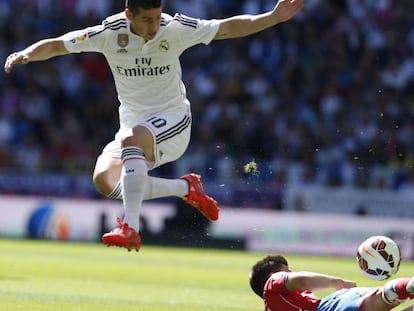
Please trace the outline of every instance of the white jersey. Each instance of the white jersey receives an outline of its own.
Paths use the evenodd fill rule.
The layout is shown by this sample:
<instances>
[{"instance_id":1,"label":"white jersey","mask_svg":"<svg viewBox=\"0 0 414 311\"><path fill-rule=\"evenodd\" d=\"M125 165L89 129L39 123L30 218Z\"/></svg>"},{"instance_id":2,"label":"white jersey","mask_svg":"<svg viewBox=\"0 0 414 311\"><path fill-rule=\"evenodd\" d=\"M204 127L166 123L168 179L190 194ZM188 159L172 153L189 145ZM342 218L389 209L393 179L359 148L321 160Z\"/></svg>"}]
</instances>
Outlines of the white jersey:
<instances>
[{"instance_id":1,"label":"white jersey","mask_svg":"<svg viewBox=\"0 0 414 311\"><path fill-rule=\"evenodd\" d=\"M137 118L178 106L187 105L186 92L181 76L181 68L179 57L187 48L201 43L208 44L212 41L218 30L219 24L217 20L205 20L192 18L179 14L173 16L163 13L161 17L161 27L155 38L147 42L141 37L131 32L130 23L123 12L105 19L101 25L86 28L82 30L74 31L61 36L67 50L72 53L89 52L98 52L104 55L111 69L114 78L120 104L119 110L120 124L121 128L131 128L137 124Z\"/></svg>"}]
</instances>

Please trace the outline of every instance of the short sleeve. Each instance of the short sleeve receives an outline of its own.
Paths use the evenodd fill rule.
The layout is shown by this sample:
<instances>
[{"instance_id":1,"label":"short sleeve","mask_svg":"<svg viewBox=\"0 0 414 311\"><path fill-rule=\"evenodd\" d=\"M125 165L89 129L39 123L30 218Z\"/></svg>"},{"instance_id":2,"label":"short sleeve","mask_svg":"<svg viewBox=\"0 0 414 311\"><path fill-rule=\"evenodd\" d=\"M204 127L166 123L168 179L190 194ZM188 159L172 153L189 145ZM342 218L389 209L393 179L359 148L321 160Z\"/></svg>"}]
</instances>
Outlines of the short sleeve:
<instances>
[{"instance_id":1,"label":"short sleeve","mask_svg":"<svg viewBox=\"0 0 414 311\"><path fill-rule=\"evenodd\" d=\"M209 44L214 38L219 28L219 21L214 19L210 20L192 18L181 14L176 14L173 19L171 23L175 23L178 28L181 42L183 47L187 48L201 43L205 44Z\"/></svg>"},{"instance_id":2,"label":"short sleeve","mask_svg":"<svg viewBox=\"0 0 414 311\"><path fill-rule=\"evenodd\" d=\"M89 52L102 52L103 48L105 44L105 39L103 31L102 33L103 26L98 26L90 27L80 30L73 31L65 34L59 38L62 39L65 46L68 51L72 53Z\"/></svg>"}]
</instances>

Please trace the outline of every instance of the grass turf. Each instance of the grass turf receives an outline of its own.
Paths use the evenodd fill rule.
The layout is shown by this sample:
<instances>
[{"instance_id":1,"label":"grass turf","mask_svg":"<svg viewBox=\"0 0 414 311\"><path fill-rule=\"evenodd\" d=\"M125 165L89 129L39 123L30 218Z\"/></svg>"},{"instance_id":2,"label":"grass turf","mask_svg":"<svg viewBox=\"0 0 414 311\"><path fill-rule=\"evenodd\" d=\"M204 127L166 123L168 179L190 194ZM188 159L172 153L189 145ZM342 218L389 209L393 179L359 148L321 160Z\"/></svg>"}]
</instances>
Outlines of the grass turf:
<instances>
[{"instance_id":1,"label":"grass turf","mask_svg":"<svg viewBox=\"0 0 414 311\"><path fill-rule=\"evenodd\" d=\"M261 300L251 292L247 281L249 269L263 254L223 250L158 247L144 245L139 253L117 248L107 248L100 244L52 242L48 241L0 240L0 310L61 311L69 311L114 310L120 308L124 311L132 310L147 311L193 311L208 310L241 311L264 310ZM336 275L355 280L362 286L378 286L386 283L369 280L361 275L353 258L314 257L287 255L290 265L295 270L308 270ZM414 276L414 262L408 261L402 263L398 276ZM326 295L328 290L317 293L321 296Z\"/></svg>"}]
</instances>

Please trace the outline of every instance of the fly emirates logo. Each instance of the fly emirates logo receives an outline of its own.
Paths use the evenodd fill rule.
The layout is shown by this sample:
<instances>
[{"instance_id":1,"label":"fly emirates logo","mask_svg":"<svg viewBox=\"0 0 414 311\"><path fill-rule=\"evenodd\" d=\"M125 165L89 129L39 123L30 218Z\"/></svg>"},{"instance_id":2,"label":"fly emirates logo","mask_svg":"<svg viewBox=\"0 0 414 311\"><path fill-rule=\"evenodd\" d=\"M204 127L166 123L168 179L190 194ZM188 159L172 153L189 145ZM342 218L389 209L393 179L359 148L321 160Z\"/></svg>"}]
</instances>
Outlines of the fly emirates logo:
<instances>
[{"instance_id":1,"label":"fly emirates logo","mask_svg":"<svg viewBox=\"0 0 414 311\"><path fill-rule=\"evenodd\" d=\"M130 77L135 77L158 76L166 74L170 71L172 65L160 66L152 66L152 58L141 57L143 58L135 58L135 66L131 68L127 68L120 66L116 66L117 71L121 76Z\"/></svg>"}]
</instances>

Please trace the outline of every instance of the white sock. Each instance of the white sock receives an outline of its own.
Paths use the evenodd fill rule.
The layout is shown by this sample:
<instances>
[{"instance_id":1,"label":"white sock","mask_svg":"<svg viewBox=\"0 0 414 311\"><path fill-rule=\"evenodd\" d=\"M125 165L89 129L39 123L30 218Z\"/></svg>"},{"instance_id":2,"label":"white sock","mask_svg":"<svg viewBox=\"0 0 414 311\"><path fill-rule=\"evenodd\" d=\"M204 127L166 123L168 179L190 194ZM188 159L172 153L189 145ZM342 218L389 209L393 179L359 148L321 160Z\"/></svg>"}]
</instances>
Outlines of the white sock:
<instances>
[{"instance_id":1,"label":"white sock","mask_svg":"<svg viewBox=\"0 0 414 311\"><path fill-rule=\"evenodd\" d=\"M143 199L146 200L172 196L180 197L181 198L188 194L188 182L183 179L167 179L148 176L144 193ZM120 180L112 192L108 196L108 198L115 199L123 199L121 182Z\"/></svg>"},{"instance_id":2,"label":"white sock","mask_svg":"<svg viewBox=\"0 0 414 311\"><path fill-rule=\"evenodd\" d=\"M147 181L145 192L145 196L144 196L146 200L171 196L175 196L181 198L188 194L189 185L187 181L183 179L169 179L153 177L149 177Z\"/></svg>"},{"instance_id":3,"label":"white sock","mask_svg":"<svg viewBox=\"0 0 414 311\"><path fill-rule=\"evenodd\" d=\"M123 197L123 203L125 215L124 222L128 224L132 228L139 232L139 215L148 176L147 173L147 168L143 151L137 147L127 147L122 149L122 153L121 157L123 161L124 173L121 184Z\"/></svg>"}]
</instances>

